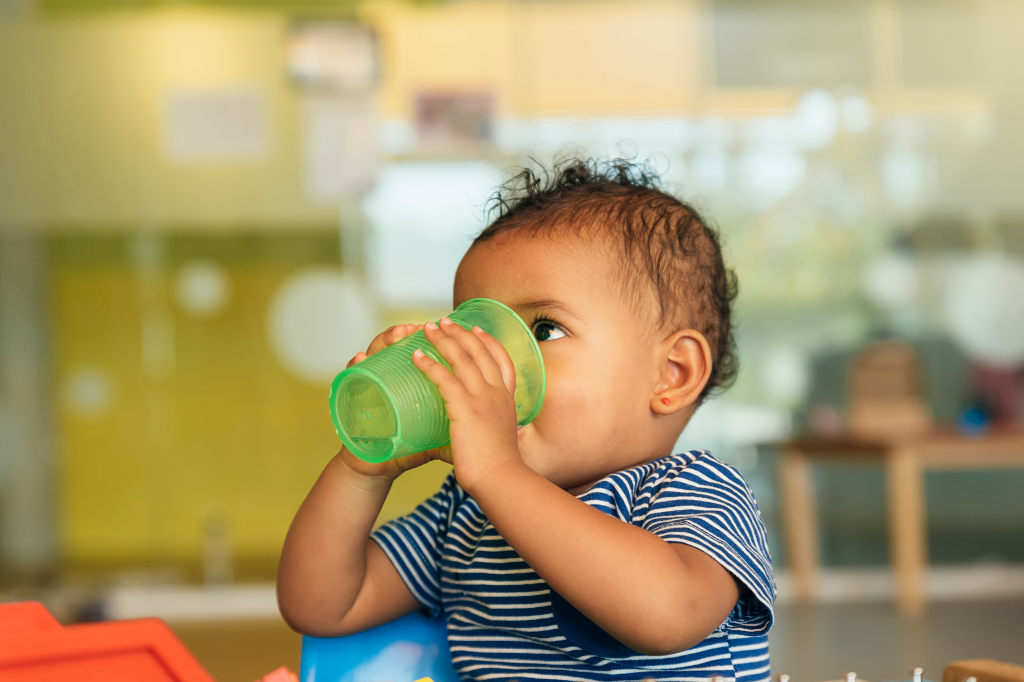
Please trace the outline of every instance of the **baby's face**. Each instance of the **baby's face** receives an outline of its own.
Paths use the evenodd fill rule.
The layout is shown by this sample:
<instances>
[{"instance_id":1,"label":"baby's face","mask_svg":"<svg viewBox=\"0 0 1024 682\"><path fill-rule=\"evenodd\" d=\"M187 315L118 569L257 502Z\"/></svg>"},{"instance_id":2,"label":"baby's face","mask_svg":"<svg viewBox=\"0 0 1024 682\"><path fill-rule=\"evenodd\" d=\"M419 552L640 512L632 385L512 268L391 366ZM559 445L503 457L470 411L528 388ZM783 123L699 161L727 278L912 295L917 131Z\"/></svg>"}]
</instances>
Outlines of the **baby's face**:
<instances>
[{"instance_id":1,"label":"baby's face","mask_svg":"<svg viewBox=\"0 0 1024 682\"><path fill-rule=\"evenodd\" d=\"M666 445L665 424L650 407L659 378L658 340L652 333L650 321L640 319L625 303L611 279L620 266L602 242L587 242L570 237L551 240L506 233L470 248L457 269L454 287L454 306L478 296L498 300L517 312L534 333L544 358L547 384L543 407L535 419L518 431L519 450L527 465L559 486L576 494L606 475L670 453L674 438ZM652 318L657 304L651 296Z\"/></svg>"}]
</instances>

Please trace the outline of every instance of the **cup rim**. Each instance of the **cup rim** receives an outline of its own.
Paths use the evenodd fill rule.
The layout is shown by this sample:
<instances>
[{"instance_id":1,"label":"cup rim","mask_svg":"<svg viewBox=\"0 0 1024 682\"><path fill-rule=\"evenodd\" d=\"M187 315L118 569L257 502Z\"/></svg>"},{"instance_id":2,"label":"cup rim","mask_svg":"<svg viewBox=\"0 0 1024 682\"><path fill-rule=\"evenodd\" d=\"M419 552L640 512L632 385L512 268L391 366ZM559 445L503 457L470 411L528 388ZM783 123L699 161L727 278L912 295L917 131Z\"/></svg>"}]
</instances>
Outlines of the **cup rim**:
<instances>
[{"instance_id":1,"label":"cup rim","mask_svg":"<svg viewBox=\"0 0 1024 682\"><path fill-rule=\"evenodd\" d=\"M532 331L522 318L510 307L496 300L483 297L468 299L455 308L455 311L472 302L484 302L498 306L509 314L525 331L536 358L539 360L540 371L540 390L538 398L531 413L519 424L524 426L530 423L538 414L543 404L546 393L546 368L543 355L536 340L533 335Z\"/></svg>"},{"instance_id":2,"label":"cup rim","mask_svg":"<svg viewBox=\"0 0 1024 682\"><path fill-rule=\"evenodd\" d=\"M350 452L366 462L377 463L388 461L395 458L393 455L395 442L402 442L403 424L401 419L396 419L396 433L391 437L392 446L391 453L383 458L367 459L365 451L354 444L341 426L339 412L335 407L339 387L344 378L357 376L365 380L371 381L377 385L379 394L387 400L392 414L396 413L393 397L377 376L363 368L359 368L359 363L343 370L337 374L332 383L329 394L330 413L336 433Z\"/></svg>"}]
</instances>

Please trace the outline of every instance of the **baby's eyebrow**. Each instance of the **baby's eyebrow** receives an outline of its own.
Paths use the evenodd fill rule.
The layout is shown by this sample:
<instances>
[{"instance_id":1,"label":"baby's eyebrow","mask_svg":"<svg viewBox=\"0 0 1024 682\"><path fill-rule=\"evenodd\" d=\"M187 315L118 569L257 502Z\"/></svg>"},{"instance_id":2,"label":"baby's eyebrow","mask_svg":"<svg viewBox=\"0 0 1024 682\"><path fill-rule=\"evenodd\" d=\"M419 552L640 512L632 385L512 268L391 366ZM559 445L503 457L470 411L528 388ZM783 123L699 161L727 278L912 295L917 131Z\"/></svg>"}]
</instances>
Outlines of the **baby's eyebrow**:
<instances>
[{"instance_id":1,"label":"baby's eyebrow","mask_svg":"<svg viewBox=\"0 0 1024 682\"><path fill-rule=\"evenodd\" d=\"M577 320L581 320L581 316L571 308L565 304L553 299L542 299L534 301L521 303L511 307L517 310L521 309L538 308L557 310Z\"/></svg>"}]
</instances>

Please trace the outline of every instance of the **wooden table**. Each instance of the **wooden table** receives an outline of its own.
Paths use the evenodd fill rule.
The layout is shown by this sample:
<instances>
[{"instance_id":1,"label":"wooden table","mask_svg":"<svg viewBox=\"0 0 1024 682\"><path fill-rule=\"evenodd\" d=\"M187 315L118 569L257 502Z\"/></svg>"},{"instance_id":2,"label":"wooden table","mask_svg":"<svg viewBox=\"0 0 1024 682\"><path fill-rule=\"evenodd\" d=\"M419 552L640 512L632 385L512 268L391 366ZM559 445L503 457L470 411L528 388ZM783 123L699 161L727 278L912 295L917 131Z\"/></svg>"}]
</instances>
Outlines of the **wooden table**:
<instances>
[{"instance_id":1,"label":"wooden table","mask_svg":"<svg viewBox=\"0 0 1024 682\"><path fill-rule=\"evenodd\" d=\"M925 605L924 574L927 564L927 536L923 474L926 470L1024 468L1024 429L996 430L980 437L966 437L950 429L935 431L924 436L888 441L871 441L850 439L796 439L780 445L781 456L779 466L783 519L788 554L798 596L802 601L813 602L817 595L817 581L820 565L817 506L814 493L811 466L814 461L851 462L881 465L885 471L888 503L890 555L895 582L895 602L900 614L911 616L919 614Z\"/></svg>"}]
</instances>

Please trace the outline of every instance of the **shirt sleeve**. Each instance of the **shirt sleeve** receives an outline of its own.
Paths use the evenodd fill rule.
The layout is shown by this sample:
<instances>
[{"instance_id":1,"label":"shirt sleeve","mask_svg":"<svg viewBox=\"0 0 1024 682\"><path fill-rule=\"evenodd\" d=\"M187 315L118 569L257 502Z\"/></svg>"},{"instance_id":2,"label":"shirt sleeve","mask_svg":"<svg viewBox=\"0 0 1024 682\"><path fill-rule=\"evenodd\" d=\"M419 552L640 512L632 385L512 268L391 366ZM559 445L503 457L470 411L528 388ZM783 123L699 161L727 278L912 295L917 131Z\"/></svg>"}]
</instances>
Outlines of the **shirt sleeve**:
<instances>
[{"instance_id":1,"label":"shirt sleeve","mask_svg":"<svg viewBox=\"0 0 1024 682\"><path fill-rule=\"evenodd\" d=\"M701 453L688 463L670 467L659 480L651 494L648 512L641 526L670 543L686 544L705 552L733 574L743 585L737 605L720 628L737 634L754 635L766 633L773 622L773 609L776 591L764 524L752 493L739 472L706 453Z\"/></svg>"},{"instance_id":2,"label":"shirt sleeve","mask_svg":"<svg viewBox=\"0 0 1024 682\"><path fill-rule=\"evenodd\" d=\"M453 471L446 479L437 493L423 502L408 515L386 522L370 534L370 538L376 542L386 554L413 595L433 617L441 613L442 605L439 569L444 539L456 505L457 485Z\"/></svg>"}]
</instances>

